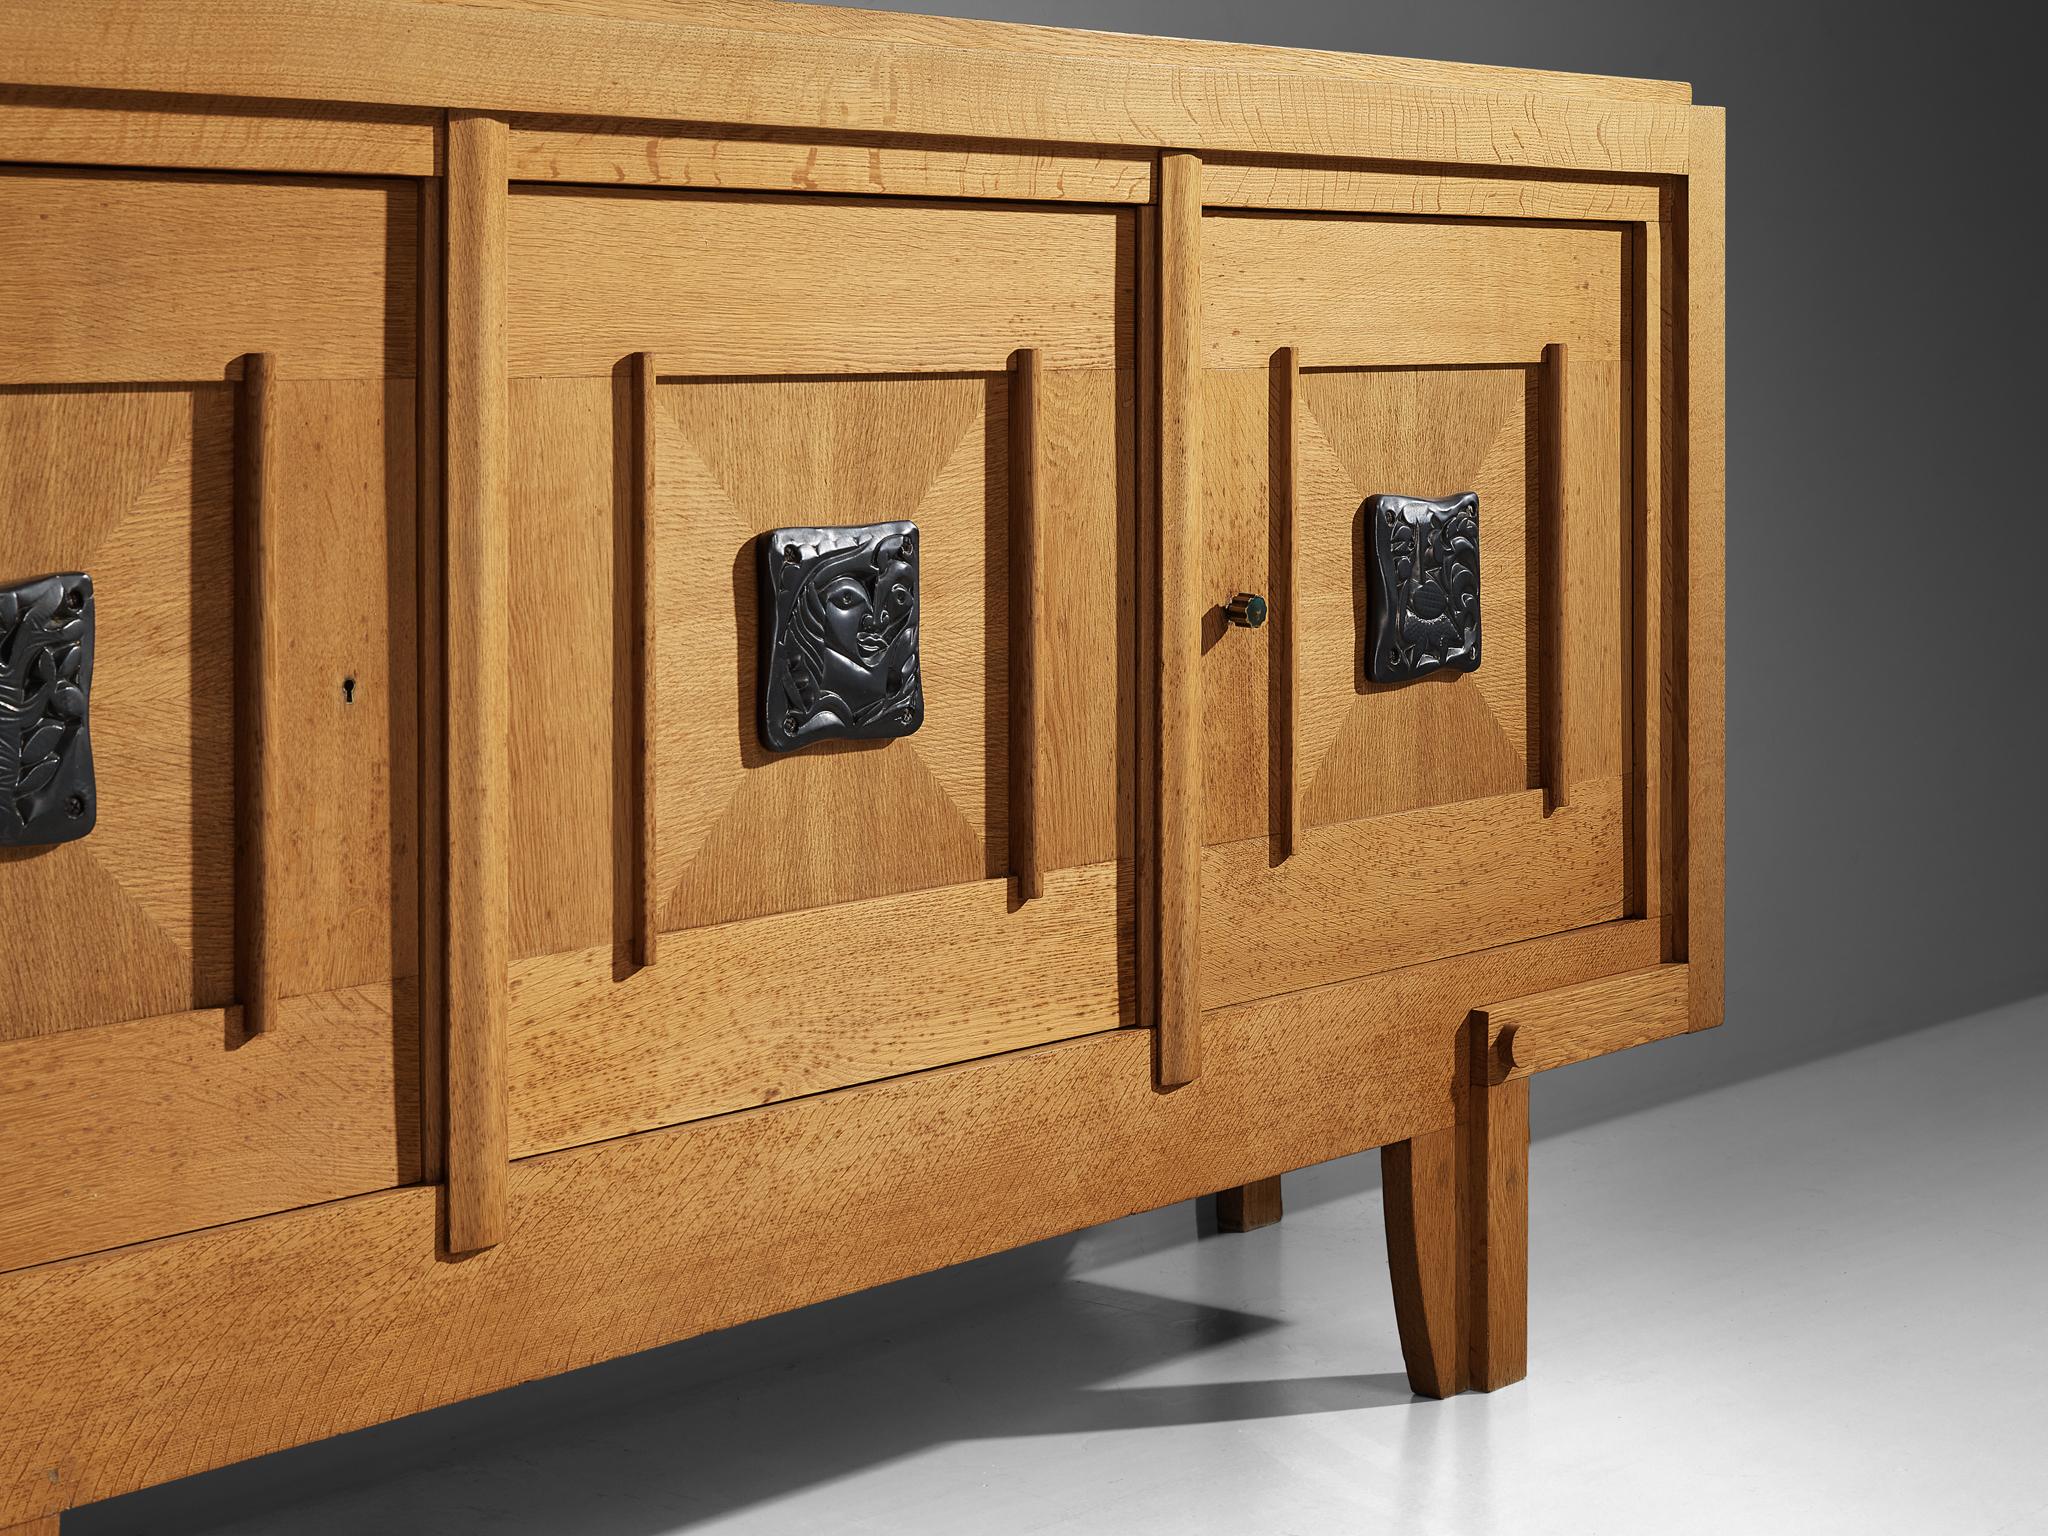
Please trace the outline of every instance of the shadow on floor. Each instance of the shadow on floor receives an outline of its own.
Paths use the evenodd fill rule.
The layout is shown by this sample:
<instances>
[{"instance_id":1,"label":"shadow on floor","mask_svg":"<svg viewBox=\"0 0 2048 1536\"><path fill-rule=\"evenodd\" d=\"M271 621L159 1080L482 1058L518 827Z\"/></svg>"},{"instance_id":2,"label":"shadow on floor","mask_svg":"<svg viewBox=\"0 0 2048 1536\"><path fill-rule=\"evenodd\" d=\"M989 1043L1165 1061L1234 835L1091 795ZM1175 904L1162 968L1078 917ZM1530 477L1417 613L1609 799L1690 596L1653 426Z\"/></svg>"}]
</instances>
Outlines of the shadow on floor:
<instances>
[{"instance_id":1,"label":"shadow on floor","mask_svg":"<svg viewBox=\"0 0 2048 1536\"><path fill-rule=\"evenodd\" d=\"M991 1437L1070 1435L1304 1415L1412 1402L1406 1379L1396 1373L1126 1386L1104 1384L1255 1337L1280 1325L1268 1317L1075 1279L1014 1293L1001 1306L1004 1327L990 1329L987 1309L917 1318L917 1293L945 1280L935 1275L628 1358L85 1508L65 1518L66 1536L188 1536L211 1531L327 1536L356 1533L635 1536L674 1531L945 1443ZM1076 1240L1068 1237L1004 1259L1063 1267Z\"/></svg>"}]
</instances>

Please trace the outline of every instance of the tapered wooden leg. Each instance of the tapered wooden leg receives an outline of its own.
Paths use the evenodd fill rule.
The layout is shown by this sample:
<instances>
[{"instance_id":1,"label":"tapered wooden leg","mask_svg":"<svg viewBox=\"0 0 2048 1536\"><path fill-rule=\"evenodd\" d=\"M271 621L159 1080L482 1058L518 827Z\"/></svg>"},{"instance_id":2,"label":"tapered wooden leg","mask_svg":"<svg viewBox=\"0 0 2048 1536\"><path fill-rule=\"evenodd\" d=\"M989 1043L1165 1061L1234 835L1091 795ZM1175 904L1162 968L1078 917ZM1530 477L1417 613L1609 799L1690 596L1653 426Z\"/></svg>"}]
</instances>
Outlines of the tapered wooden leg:
<instances>
[{"instance_id":1,"label":"tapered wooden leg","mask_svg":"<svg viewBox=\"0 0 2048 1536\"><path fill-rule=\"evenodd\" d=\"M1488 1392L1521 1380L1527 1373L1527 1249L1528 1085L1524 1079L1494 1087L1478 1085L1464 1091L1458 1125L1382 1149L1382 1170L1389 1264L1403 1355L1413 1391L1439 1399L1469 1388Z\"/></svg>"},{"instance_id":2,"label":"tapered wooden leg","mask_svg":"<svg viewBox=\"0 0 2048 1536\"><path fill-rule=\"evenodd\" d=\"M1524 1379L1527 1373L1527 1293L1529 1102L1526 1078L1496 1086L1474 1086L1468 1093L1468 1121L1460 1128L1465 1144L1464 1237L1468 1268L1468 1386L1488 1392Z\"/></svg>"},{"instance_id":3,"label":"tapered wooden leg","mask_svg":"<svg viewBox=\"0 0 2048 1536\"><path fill-rule=\"evenodd\" d=\"M1402 1351L1412 1390L1422 1396L1445 1398L1462 1390L1466 1384L1465 1330L1462 1324L1459 1131L1449 1128L1383 1148L1381 1159L1388 1258Z\"/></svg>"},{"instance_id":4,"label":"tapered wooden leg","mask_svg":"<svg viewBox=\"0 0 2048 1536\"><path fill-rule=\"evenodd\" d=\"M1220 1232L1243 1233L1279 1223L1283 1213L1281 1177L1277 1175L1217 1192L1217 1222Z\"/></svg>"}]
</instances>

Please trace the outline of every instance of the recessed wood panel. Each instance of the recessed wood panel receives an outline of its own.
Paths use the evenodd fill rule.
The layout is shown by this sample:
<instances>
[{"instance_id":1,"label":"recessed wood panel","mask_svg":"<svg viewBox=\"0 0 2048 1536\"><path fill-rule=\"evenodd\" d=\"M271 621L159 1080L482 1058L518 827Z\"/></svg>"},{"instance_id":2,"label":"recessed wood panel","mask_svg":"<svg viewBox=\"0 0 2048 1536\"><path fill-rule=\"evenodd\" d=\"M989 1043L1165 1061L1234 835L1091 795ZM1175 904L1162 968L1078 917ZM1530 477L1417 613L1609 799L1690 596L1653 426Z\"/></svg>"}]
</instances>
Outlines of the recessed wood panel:
<instances>
[{"instance_id":1,"label":"recessed wood panel","mask_svg":"<svg viewBox=\"0 0 2048 1536\"><path fill-rule=\"evenodd\" d=\"M420 1177L417 996L409 987L378 986L284 999L263 1035L242 1039L228 1010L209 1009L0 1044L0 1227L0 1271L407 1183Z\"/></svg>"},{"instance_id":2,"label":"recessed wood panel","mask_svg":"<svg viewBox=\"0 0 2048 1536\"><path fill-rule=\"evenodd\" d=\"M232 510L233 384L193 388L8 390L0 393L11 539L1 577L77 568L93 574L99 627L92 700L99 825L83 842L0 854L0 898L9 908L52 915L0 980L0 1039L229 1004L234 998L235 677ZM279 807L293 856L281 872L273 920L281 926L279 995L320 992L413 974L416 964L412 385L375 379L280 384L274 502L287 642L276 659L274 749L284 759Z\"/></svg>"},{"instance_id":3,"label":"recessed wood panel","mask_svg":"<svg viewBox=\"0 0 2048 1536\"><path fill-rule=\"evenodd\" d=\"M219 381L245 353L274 352L287 378L410 377L415 369L418 192L412 183L23 169L0 175L0 336L0 383Z\"/></svg>"},{"instance_id":4,"label":"recessed wood panel","mask_svg":"<svg viewBox=\"0 0 2048 1536\"><path fill-rule=\"evenodd\" d=\"M665 375L1002 370L1017 347L1042 347L1048 369L1107 368L1129 365L1135 215L1114 209L526 188L514 190L509 225L511 367L514 375L608 374L622 355L651 349Z\"/></svg>"},{"instance_id":5,"label":"recessed wood panel","mask_svg":"<svg viewBox=\"0 0 2048 1536\"><path fill-rule=\"evenodd\" d=\"M1626 272L1626 245L1622 227L1423 221L1391 218L1218 212L1203 222L1204 360L1210 368L1263 367L1276 346L1295 345L1303 368L1533 362L1547 343L1567 342L1575 359L1611 361L1620 356L1619 314Z\"/></svg>"}]
</instances>

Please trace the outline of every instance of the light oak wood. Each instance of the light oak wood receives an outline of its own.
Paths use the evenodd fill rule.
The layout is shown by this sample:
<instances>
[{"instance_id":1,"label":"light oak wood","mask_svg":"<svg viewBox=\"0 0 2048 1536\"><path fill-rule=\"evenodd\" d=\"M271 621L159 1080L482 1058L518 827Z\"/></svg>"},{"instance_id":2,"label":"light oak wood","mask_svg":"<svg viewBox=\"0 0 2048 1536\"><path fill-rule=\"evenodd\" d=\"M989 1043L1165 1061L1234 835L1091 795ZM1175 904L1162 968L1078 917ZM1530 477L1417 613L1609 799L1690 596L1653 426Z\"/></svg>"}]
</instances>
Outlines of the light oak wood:
<instances>
[{"instance_id":1,"label":"light oak wood","mask_svg":"<svg viewBox=\"0 0 2048 1536\"><path fill-rule=\"evenodd\" d=\"M1536 995L1508 1000L1475 1011L1475 1026L1484 1033L1484 1083L1493 1086L1688 1031L1688 968L1682 964L1669 964Z\"/></svg>"},{"instance_id":2,"label":"light oak wood","mask_svg":"<svg viewBox=\"0 0 2048 1536\"><path fill-rule=\"evenodd\" d=\"M1298 498L1298 442L1301 429L1299 354L1292 346L1279 348L1273 363L1273 418L1276 424L1275 484L1271 502L1274 637L1273 718L1274 797L1279 813L1279 854L1290 858L1301 845L1304 790L1301 744L1301 543Z\"/></svg>"},{"instance_id":3,"label":"light oak wood","mask_svg":"<svg viewBox=\"0 0 2048 1536\"><path fill-rule=\"evenodd\" d=\"M1537 782L1530 763L1535 647L1527 634L1529 429L1526 369L1468 367L1430 370L1354 369L1320 371L1301 377L1294 430L1284 432L1270 369L1211 371L1205 380L1205 474L1212 514L1206 521L1208 585L1217 591L1279 589L1273 506L1292 479L1300 636L1295 661L1296 754L1304 828L1517 792ZM1481 585L1485 613L1484 664L1476 674L1441 674L1413 686L1377 686L1364 674L1364 637L1369 598L1360 505L1371 493L1475 490L1482 502ZM1277 832L1287 805L1271 760L1285 748L1284 616L1276 615L1272 635L1211 627L1205 663L1205 836L1218 843Z\"/></svg>"},{"instance_id":4,"label":"light oak wood","mask_svg":"<svg viewBox=\"0 0 2048 1536\"><path fill-rule=\"evenodd\" d=\"M236 991L244 1034L265 1032L277 997L279 936L272 922L273 875L284 863L276 685L282 642L275 495L276 359L267 353L247 356L236 400L235 454L236 792Z\"/></svg>"},{"instance_id":5,"label":"light oak wood","mask_svg":"<svg viewBox=\"0 0 2048 1536\"><path fill-rule=\"evenodd\" d=\"M507 1122L505 1063L509 1008L508 832L509 576L506 506L507 441L505 124L501 119L467 113L450 116L448 154L446 550L447 931L446 935L447 1247L457 1253L489 1247L503 1239L507 1222Z\"/></svg>"},{"instance_id":6,"label":"light oak wood","mask_svg":"<svg viewBox=\"0 0 2048 1536\"><path fill-rule=\"evenodd\" d=\"M1536 790L1309 829L1296 857L1275 865L1266 836L1206 847L1201 855L1204 890L1230 894L1202 904L1201 1000L1209 1008L1450 953L1622 916L1620 780L1582 781L1568 810L1547 818ZM1456 909L1459 924L1439 927L1412 922L1413 913Z\"/></svg>"},{"instance_id":7,"label":"light oak wood","mask_svg":"<svg viewBox=\"0 0 2048 1536\"><path fill-rule=\"evenodd\" d=\"M665 942L672 952L656 970L619 978L612 946L521 959L514 967L509 1077L513 1155L522 1156L1109 1029L1133 1021L1135 1012L1117 867L1107 864L1051 871L1041 898L1016 906L1005 877L689 929ZM891 1004L880 1010L864 988L832 988L789 957L877 934L921 935L944 943L903 943L890 957Z\"/></svg>"},{"instance_id":8,"label":"light oak wood","mask_svg":"<svg viewBox=\"0 0 2048 1536\"><path fill-rule=\"evenodd\" d=\"M410 1183L421 1176L415 1013L406 989L381 985L282 999L262 1037L247 1039L231 1010L215 1008L0 1044L0 1228L0 1271Z\"/></svg>"},{"instance_id":9,"label":"light oak wood","mask_svg":"<svg viewBox=\"0 0 2048 1536\"><path fill-rule=\"evenodd\" d=\"M1687 108L1672 101L1545 93L1498 80L1494 89L1257 67L1203 68L1157 53L1140 68L1127 59L873 42L851 36L817 39L597 14L381 0L210 0L169 13L146 0L75 0L0 13L0 50L16 83L310 100L458 106L466 109L946 135L969 123L989 138L1036 142L1103 143L1629 173L1684 173L1689 153Z\"/></svg>"},{"instance_id":10,"label":"light oak wood","mask_svg":"<svg viewBox=\"0 0 2048 1536\"><path fill-rule=\"evenodd\" d=\"M716 190L1143 204L1151 199L1154 156L1125 149L1043 146L1024 152L1003 151L972 140L905 140L889 134L830 134L685 126L662 122L620 123L586 118L522 117L512 121L510 172L515 180L688 187Z\"/></svg>"},{"instance_id":11,"label":"light oak wood","mask_svg":"<svg viewBox=\"0 0 2048 1536\"><path fill-rule=\"evenodd\" d=\"M1576 361L1614 361L1622 356L1620 320L1626 269L1626 239L1618 227L1401 220L1223 211L1203 221L1202 272L1205 312L1203 359L1209 369L1266 368L1276 345L1297 346L1301 368L1536 363L1548 342L1568 343Z\"/></svg>"},{"instance_id":12,"label":"light oak wood","mask_svg":"<svg viewBox=\"0 0 2048 1536\"><path fill-rule=\"evenodd\" d=\"M60 1516L51 1515L7 1528L4 1536L59 1536Z\"/></svg>"},{"instance_id":13,"label":"light oak wood","mask_svg":"<svg viewBox=\"0 0 2048 1536\"><path fill-rule=\"evenodd\" d=\"M523 187L512 198L509 240L511 284L520 297L511 317L510 352L513 376L609 375L622 354L653 349L672 376L968 371L1001 373L1018 346L1040 348L1048 369L1128 367L1130 212L1113 209L689 194Z\"/></svg>"},{"instance_id":14,"label":"light oak wood","mask_svg":"<svg viewBox=\"0 0 2048 1536\"><path fill-rule=\"evenodd\" d=\"M1458 1129L1465 1181L1459 1205L1469 1289L1465 1309L1468 1386L1480 1391L1494 1391L1523 1379L1527 1373L1527 1323L1529 1086L1523 1079L1492 1088L1475 1083L1467 1091L1467 1107Z\"/></svg>"},{"instance_id":15,"label":"light oak wood","mask_svg":"<svg viewBox=\"0 0 2048 1536\"><path fill-rule=\"evenodd\" d=\"M1161 157L1159 210L1158 651L1156 834L1157 1075L1163 1088L1191 1083L1201 1072L1202 694L1201 645L1206 614L1212 604L1201 583L1204 515L1200 394L1204 299L1201 163L1194 155L1174 153Z\"/></svg>"},{"instance_id":16,"label":"light oak wood","mask_svg":"<svg viewBox=\"0 0 2048 1536\"><path fill-rule=\"evenodd\" d=\"M423 187L419 247L420 288L418 303L422 387L417 391L416 448L418 459L415 535L417 679L416 711L418 823L419 920L417 930L421 1178L436 1183L446 1179L446 933L447 821L445 567L446 531L443 509L444 393L444 186L438 180Z\"/></svg>"},{"instance_id":17,"label":"light oak wood","mask_svg":"<svg viewBox=\"0 0 2048 1536\"><path fill-rule=\"evenodd\" d=\"M1038 348L1022 349L1012 360L1009 377L1010 559L1010 607L1008 617L1010 644L1010 857L1020 901L1044 894L1044 867L1038 830L1043 725L1041 651L1049 638L1042 633L1043 602L1041 472L1042 426L1038 404L1043 388L1043 354Z\"/></svg>"},{"instance_id":18,"label":"light oak wood","mask_svg":"<svg viewBox=\"0 0 2048 1536\"><path fill-rule=\"evenodd\" d=\"M1219 1191L1216 1196L1216 1215L1218 1230L1239 1235L1279 1223L1284 1215L1281 1176L1275 1175Z\"/></svg>"},{"instance_id":19,"label":"light oak wood","mask_svg":"<svg viewBox=\"0 0 2048 1536\"><path fill-rule=\"evenodd\" d=\"M236 1002L236 817L235 384L137 389L60 386L0 392L0 489L10 514L6 575L78 568L93 573L98 614L93 713L99 825L83 842L0 856L0 906L71 914L19 950L0 995L0 1037L46 1034ZM277 827L293 854L269 875L273 998L402 979L415 974L412 636L413 388L409 380L302 380L285 375L270 390L277 611L293 628L266 668L274 708L268 739Z\"/></svg>"},{"instance_id":20,"label":"light oak wood","mask_svg":"<svg viewBox=\"0 0 2048 1536\"><path fill-rule=\"evenodd\" d=\"M1441 170L1244 159L1218 156L1205 160L1204 202L1212 207L1469 218L1640 222L1660 218L1661 187L1650 179L1563 179Z\"/></svg>"},{"instance_id":21,"label":"light oak wood","mask_svg":"<svg viewBox=\"0 0 2048 1536\"><path fill-rule=\"evenodd\" d=\"M1634 303L1631 310L1631 367L1627 382L1631 413L1634 515L1631 521L1628 584L1631 593L1632 655L1631 712L1629 910L1657 919L1677 908L1674 886L1681 873L1673 854L1682 807L1671 789L1678 771L1672 752L1673 733L1668 718L1679 696L1682 655L1674 621L1681 563L1673 535L1673 401L1677 395L1674 316L1671 312L1673 243L1668 225L1656 221L1639 226L1632 238Z\"/></svg>"},{"instance_id":22,"label":"light oak wood","mask_svg":"<svg viewBox=\"0 0 2048 1536\"><path fill-rule=\"evenodd\" d=\"M1418 1391L1501 1386L1526 1368L1527 1074L1721 1017L1723 121L1677 86L723 0L17 0L0 22L0 578L90 568L101 626L93 705L101 821L83 843L0 854L0 909L61 912L0 976L0 1522L49 1519L74 1504L1211 1190L1227 1225L1277 1214L1277 1171L1384 1144L1396 1313ZM911 739L763 751L753 542L768 527L906 518L921 527L925 722ZM1385 688L1363 676L1365 496L1480 492L1487 659L1480 671ZM1238 589L1273 598L1265 631L1224 630L1219 605ZM269 558L236 563L238 487Z\"/></svg>"},{"instance_id":23,"label":"light oak wood","mask_svg":"<svg viewBox=\"0 0 2048 1536\"><path fill-rule=\"evenodd\" d=\"M201 382L221 380L245 353L268 352L287 360L293 379L412 377L416 364L414 317L416 191L408 184L386 181L142 176L80 169L0 171L0 309L10 320L0 331L0 384Z\"/></svg>"},{"instance_id":24,"label":"light oak wood","mask_svg":"<svg viewBox=\"0 0 2048 1536\"><path fill-rule=\"evenodd\" d=\"M1466 1268L1462 1246L1460 1134L1453 1126L1388 1144L1380 1156L1388 1262L1404 1364L1413 1392L1438 1399L1454 1396L1467 1386L1468 1353L1465 1346Z\"/></svg>"},{"instance_id":25,"label":"light oak wood","mask_svg":"<svg viewBox=\"0 0 2048 1536\"><path fill-rule=\"evenodd\" d=\"M1542 742L1542 782L1547 813L1568 803L1570 765L1567 758L1572 718L1569 679L1572 655L1578 650L1570 559L1575 546L1569 468L1572 451L1570 417L1570 368L1568 348L1560 342L1544 346L1539 376L1540 428L1538 454L1543 491L1539 515L1544 578L1539 603L1543 617Z\"/></svg>"},{"instance_id":26,"label":"light oak wood","mask_svg":"<svg viewBox=\"0 0 2048 1536\"><path fill-rule=\"evenodd\" d=\"M650 967L657 962L664 895L658 846L658 698L659 638L656 620L658 581L658 440L655 361L653 353L639 352L632 359L635 485L633 537L633 592L635 728L629 757L637 772L634 822L637 833L637 854L633 873L638 899L635 940L639 964Z\"/></svg>"},{"instance_id":27,"label":"light oak wood","mask_svg":"<svg viewBox=\"0 0 2048 1536\"><path fill-rule=\"evenodd\" d=\"M113 165L192 170L261 171L394 177L429 177L438 174L437 112L406 108L240 100L171 95L0 87L0 160L49 164Z\"/></svg>"},{"instance_id":28,"label":"light oak wood","mask_svg":"<svg viewBox=\"0 0 2048 1536\"><path fill-rule=\"evenodd\" d=\"M1686 754L1685 925L1693 1029L1712 1027L1723 1018L1725 903L1725 112L1718 108L1694 109L1693 127L1700 148L1697 172L1688 182L1686 225L1687 380L1685 750Z\"/></svg>"},{"instance_id":29,"label":"light oak wood","mask_svg":"<svg viewBox=\"0 0 2048 1536\"><path fill-rule=\"evenodd\" d=\"M767 0L482 0L519 9L624 17L652 21L684 21L826 39L849 36L871 41L1141 63L1165 59L1207 69L1248 68L1262 71L1334 74L1371 82L1530 92L1601 99L1690 103L1691 86L1678 82L1412 59L1209 40L1171 38Z\"/></svg>"},{"instance_id":30,"label":"light oak wood","mask_svg":"<svg viewBox=\"0 0 2048 1536\"><path fill-rule=\"evenodd\" d=\"M21 1519L773 1312L1453 1124L1452 1067L1469 998L1518 995L1655 960L1651 924L1592 929L1212 1014L1203 1080L1171 1095L1153 1090L1146 1034L1124 1030L514 1164L510 1240L460 1264L436 1256L439 1190L400 1189L0 1277L0 1359L10 1364L10 1393L0 1400L0 1519ZM946 1169L947 1219L932 1220L932 1169ZM1374 1092L1357 1092L1359 1062L1375 1062Z\"/></svg>"}]
</instances>

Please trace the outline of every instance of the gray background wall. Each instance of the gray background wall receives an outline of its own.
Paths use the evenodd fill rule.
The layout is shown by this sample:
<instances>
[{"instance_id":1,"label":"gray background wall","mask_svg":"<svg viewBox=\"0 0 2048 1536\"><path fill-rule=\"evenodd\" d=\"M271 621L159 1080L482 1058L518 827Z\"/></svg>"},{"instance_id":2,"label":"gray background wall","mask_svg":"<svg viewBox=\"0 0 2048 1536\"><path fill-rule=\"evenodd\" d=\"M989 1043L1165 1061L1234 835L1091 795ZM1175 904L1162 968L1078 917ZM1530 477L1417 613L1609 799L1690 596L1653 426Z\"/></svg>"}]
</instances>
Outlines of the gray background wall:
<instances>
[{"instance_id":1,"label":"gray background wall","mask_svg":"<svg viewBox=\"0 0 2048 1536\"><path fill-rule=\"evenodd\" d=\"M1557 1074L1535 1094L1538 1134L1846 1049L2048 989L2048 803L2041 799L2048 531L2034 451L2045 404L2042 290L2026 221L2043 179L2024 46L1962 9L1873 4L1644 4L1639 0L1256 0L994 0L900 7L1053 24L1681 79L1730 112L1729 303L1728 987L1726 1028ZM67 1533L357 1530L350 1489L401 1481L376 1507L417 1513L420 1531L460 1529L465 1487L513 1455L521 1475L616 1492L617 1509L593 1503L591 1529L651 1530L684 1466L623 1471L613 1455L632 1414L845 1346L1195 1235L1192 1214L1180 1207L133 1496L73 1516ZM1377 1180L1371 1154L1290 1179L1289 1204L1325 1199ZM916 1435L920 1407L896 1404L892 1433ZM926 1414L933 1435L945 1434L943 1403Z\"/></svg>"}]
</instances>

